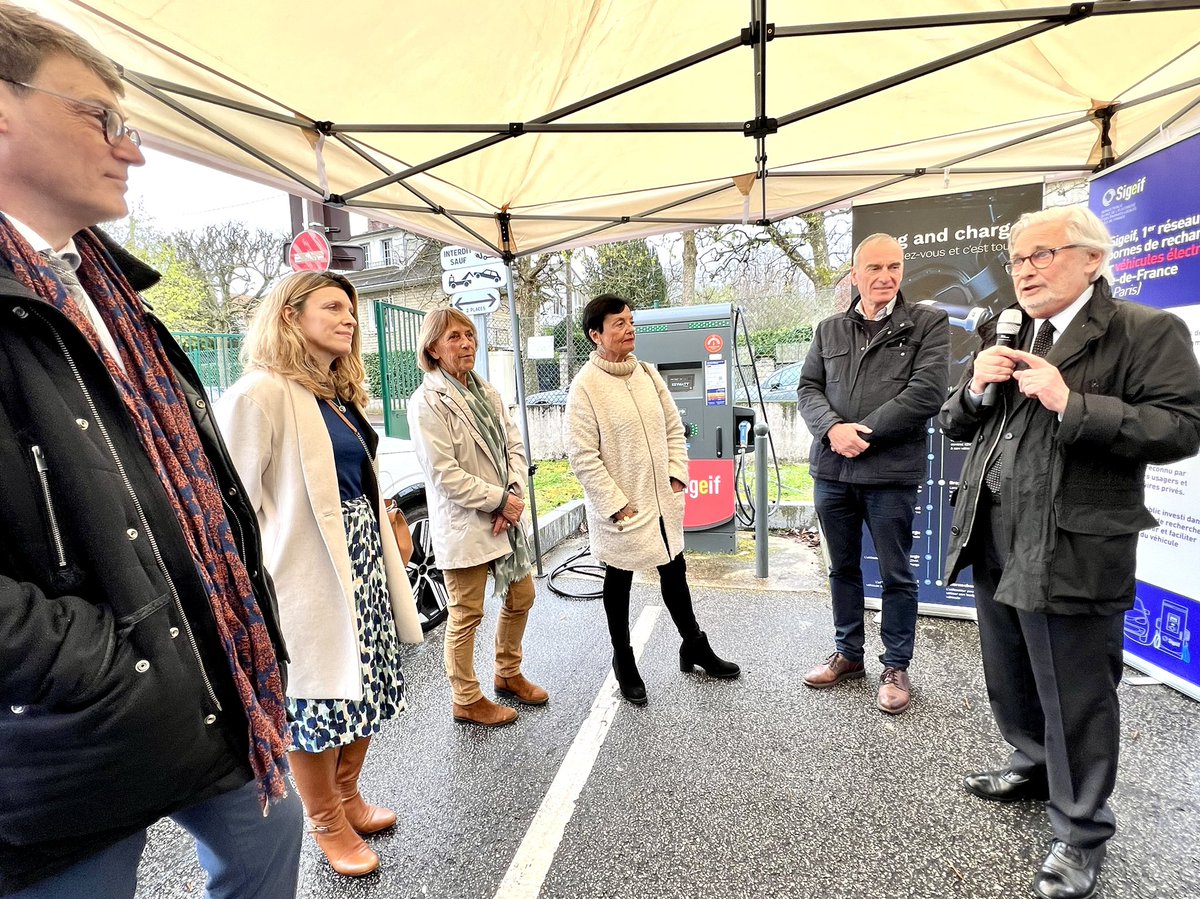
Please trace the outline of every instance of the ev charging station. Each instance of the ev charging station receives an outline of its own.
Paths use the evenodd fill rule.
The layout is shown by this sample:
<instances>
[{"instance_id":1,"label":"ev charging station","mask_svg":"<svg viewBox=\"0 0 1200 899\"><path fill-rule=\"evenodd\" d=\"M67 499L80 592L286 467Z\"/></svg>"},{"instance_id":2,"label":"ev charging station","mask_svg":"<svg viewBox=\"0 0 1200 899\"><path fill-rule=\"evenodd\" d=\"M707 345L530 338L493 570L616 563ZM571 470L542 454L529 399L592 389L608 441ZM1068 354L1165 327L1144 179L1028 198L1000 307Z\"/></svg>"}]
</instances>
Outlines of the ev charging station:
<instances>
[{"instance_id":1,"label":"ev charging station","mask_svg":"<svg viewBox=\"0 0 1200 899\"><path fill-rule=\"evenodd\" d=\"M730 303L699 306L634 310L637 358L657 368L674 400L683 420L690 461L684 513L685 548L694 551L729 553L736 552L736 504L735 463L739 455L753 451L754 410L732 404L736 369L735 337L736 311Z\"/></svg>"}]
</instances>

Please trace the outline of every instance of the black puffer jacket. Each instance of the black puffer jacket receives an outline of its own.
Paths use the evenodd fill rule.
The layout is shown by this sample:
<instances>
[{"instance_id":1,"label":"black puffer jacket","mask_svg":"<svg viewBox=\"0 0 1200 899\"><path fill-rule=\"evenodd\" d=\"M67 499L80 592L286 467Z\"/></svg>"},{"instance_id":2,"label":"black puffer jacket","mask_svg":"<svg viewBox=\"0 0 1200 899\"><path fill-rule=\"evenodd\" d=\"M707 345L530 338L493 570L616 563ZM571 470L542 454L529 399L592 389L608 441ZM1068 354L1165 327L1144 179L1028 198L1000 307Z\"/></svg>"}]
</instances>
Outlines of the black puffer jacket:
<instances>
[{"instance_id":1,"label":"black puffer jacket","mask_svg":"<svg viewBox=\"0 0 1200 899\"><path fill-rule=\"evenodd\" d=\"M7 268L0 268L0 644L0 896L68 866L173 811L241 785L249 779L247 725L205 595L166 493L145 455L113 382L87 341L65 316L15 281ZM257 527L193 369L182 351L156 322L185 392L204 447L218 480L277 653L284 659L273 595L263 570ZM118 262L138 290L154 284L156 274L110 243Z\"/></svg>"},{"instance_id":2,"label":"black puffer jacket","mask_svg":"<svg viewBox=\"0 0 1200 899\"><path fill-rule=\"evenodd\" d=\"M937 413L945 398L949 379L949 329L947 313L933 305L909 305L899 293L887 327L869 341L862 316L853 309L819 322L802 369L798 389L798 408L813 438L810 454L810 473L814 478L868 485L910 485L919 483L926 475L927 435L926 422ZM873 429L865 438L871 448L852 460L834 453L826 435L833 424L856 421Z\"/></svg>"}]
</instances>

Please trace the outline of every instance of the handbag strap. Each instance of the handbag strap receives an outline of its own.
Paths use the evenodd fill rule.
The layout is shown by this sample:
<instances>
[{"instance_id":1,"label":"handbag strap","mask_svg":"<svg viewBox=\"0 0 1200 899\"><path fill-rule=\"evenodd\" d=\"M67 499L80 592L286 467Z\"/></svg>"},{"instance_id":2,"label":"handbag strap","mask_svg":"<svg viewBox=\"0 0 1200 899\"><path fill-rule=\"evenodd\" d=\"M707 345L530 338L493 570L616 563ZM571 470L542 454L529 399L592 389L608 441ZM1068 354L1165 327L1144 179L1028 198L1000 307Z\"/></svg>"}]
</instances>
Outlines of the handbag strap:
<instances>
[{"instance_id":1,"label":"handbag strap","mask_svg":"<svg viewBox=\"0 0 1200 899\"><path fill-rule=\"evenodd\" d=\"M337 405L328 398L324 398L324 401L353 433L362 447L368 459L372 457L366 443L359 430Z\"/></svg>"},{"instance_id":2,"label":"handbag strap","mask_svg":"<svg viewBox=\"0 0 1200 899\"><path fill-rule=\"evenodd\" d=\"M344 413L337 404L333 403L331 399L325 398L324 401L346 425L355 435L361 437L358 429Z\"/></svg>"}]
</instances>

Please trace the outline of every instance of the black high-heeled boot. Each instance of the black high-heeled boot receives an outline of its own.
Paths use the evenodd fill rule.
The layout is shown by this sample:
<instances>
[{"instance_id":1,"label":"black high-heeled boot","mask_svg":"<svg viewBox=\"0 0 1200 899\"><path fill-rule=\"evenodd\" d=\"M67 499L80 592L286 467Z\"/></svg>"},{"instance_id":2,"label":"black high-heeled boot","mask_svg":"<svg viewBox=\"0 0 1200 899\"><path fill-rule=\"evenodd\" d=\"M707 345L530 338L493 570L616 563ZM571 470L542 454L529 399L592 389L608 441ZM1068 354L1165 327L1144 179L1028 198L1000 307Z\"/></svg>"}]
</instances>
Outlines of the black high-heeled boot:
<instances>
[{"instance_id":1,"label":"black high-heeled boot","mask_svg":"<svg viewBox=\"0 0 1200 899\"><path fill-rule=\"evenodd\" d=\"M684 639L679 650L680 670L686 673L693 671L694 665L703 668L707 676L724 679L733 679L739 677L740 671L739 665L719 658L712 649L704 632L700 632L697 637Z\"/></svg>"},{"instance_id":2,"label":"black high-heeled boot","mask_svg":"<svg viewBox=\"0 0 1200 899\"><path fill-rule=\"evenodd\" d=\"M614 647L613 663L613 669L623 697L632 704L640 706L647 704L647 695L644 683L637 669L633 651L629 645L622 647Z\"/></svg>"}]
</instances>

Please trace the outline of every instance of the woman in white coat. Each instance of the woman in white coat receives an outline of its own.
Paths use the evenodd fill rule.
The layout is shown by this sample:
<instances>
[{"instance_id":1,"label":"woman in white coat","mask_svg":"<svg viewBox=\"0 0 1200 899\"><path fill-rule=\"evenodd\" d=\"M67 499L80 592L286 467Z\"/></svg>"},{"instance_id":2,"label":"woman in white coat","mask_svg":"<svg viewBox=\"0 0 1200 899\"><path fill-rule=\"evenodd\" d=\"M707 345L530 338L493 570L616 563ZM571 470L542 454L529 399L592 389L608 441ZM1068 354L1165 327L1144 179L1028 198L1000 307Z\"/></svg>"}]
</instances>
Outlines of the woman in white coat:
<instances>
[{"instance_id":1,"label":"woman in white coat","mask_svg":"<svg viewBox=\"0 0 1200 899\"><path fill-rule=\"evenodd\" d=\"M332 273L295 273L279 281L255 313L241 355L247 372L216 404L218 420L262 531L266 563L277 589L282 629L290 657L287 704L293 747L288 761L318 846L337 872L355 877L377 869L380 858L360 837L395 825L395 812L363 801L357 785L371 737L405 708L404 682L399 663L399 642L420 643L422 634L403 560L385 513L374 457L378 439L361 410L367 399L356 317L358 296L348 279Z\"/></svg>"},{"instance_id":2,"label":"woman in white coat","mask_svg":"<svg viewBox=\"0 0 1200 899\"><path fill-rule=\"evenodd\" d=\"M426 476L430 530L436 557L443 570L449 599L444 652L447 674L452 688L452 716L457 722L488 726L506 725L518 717L515 709L492 702L482 692L473 664L475 634L483 614L485 588L489 573L494 578L495 594L503 599L496 631L494 692L510 696L526 706L547 703L548 692L521 674L523 633L535 597L524 499L527 465L521 439L496 389L475 374L476 336L471 320L455 308L441 308L426 314L418 340L418 363L426 375L409 402L408 419L417 457Z\"/></svg>"},{"instance_id":3,"label":"woman in white coat","mask_svg":"<svg viewBox=\"0 0 1200 899\"><path fill-rule=\"evenodd\" d=\"M683 640L679 652L681 670L687 672L699 666L710 676L729 679L739 676L740 667L715 655L694 615L683 553L683 512L688 469L686 442L681 417L659 373L634 357L635 333L631 309L624 298L606 293L589 302L582 315L583 329L596 349L572 382L566 406L565 439L569 462L584 490L592 554L606 566L603 588L603 601L613 648L613 669L624 697L633 704L644 705L648 699L630 645L629 605L633 571L657 567L663 600Z\"/></svg>"}]
</instances>

